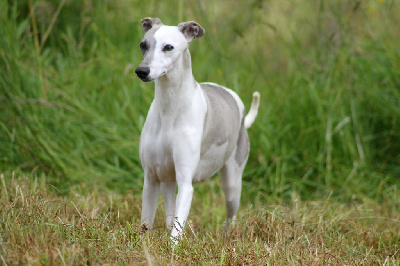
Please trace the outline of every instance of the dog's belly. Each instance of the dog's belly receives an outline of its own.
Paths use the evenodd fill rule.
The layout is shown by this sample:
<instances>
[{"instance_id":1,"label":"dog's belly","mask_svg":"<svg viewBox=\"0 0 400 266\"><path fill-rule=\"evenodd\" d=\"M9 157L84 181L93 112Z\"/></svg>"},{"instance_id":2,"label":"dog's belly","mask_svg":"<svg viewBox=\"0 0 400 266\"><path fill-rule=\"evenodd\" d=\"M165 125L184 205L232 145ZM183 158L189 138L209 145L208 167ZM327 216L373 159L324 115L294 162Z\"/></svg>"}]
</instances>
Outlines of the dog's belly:
<instances>
[{"instance_id":1,"label":"dog's belly","mask_svg":"<svg viewBox=\"0 0 400 266\"><path fill-rule=\"evenodd\" d=\"M174 167L173 159L170 157L164 157L163 159L156 163L154 167L157 174L157 176L160 182L175 182L176 180L175 165Z\"/></svg>"},{"instance_id":2,"label":"dog's belly","mask_svg":"<svg viewBox=\"0 0 400 266\"><path fill-rule=\"evenodd\" d=\"M201 155L199 163L196 170L193 178L193 182L200 182L205 180L214 175L225 163L227 158L227 154L228 142L221 145L214 144L206 151Z\"/></svg>"}]
</instances>

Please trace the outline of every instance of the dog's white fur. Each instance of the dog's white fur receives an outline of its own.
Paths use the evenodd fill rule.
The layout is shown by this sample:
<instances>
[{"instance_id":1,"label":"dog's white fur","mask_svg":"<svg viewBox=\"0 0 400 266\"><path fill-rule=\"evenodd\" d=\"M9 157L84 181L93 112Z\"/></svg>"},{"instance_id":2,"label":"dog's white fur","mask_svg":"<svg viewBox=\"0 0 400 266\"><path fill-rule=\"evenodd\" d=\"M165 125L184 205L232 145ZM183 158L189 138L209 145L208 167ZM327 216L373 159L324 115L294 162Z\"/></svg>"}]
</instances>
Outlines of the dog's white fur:
<instances>
[{"instance_id":1,"label":"dog's white fur","mask_svg":"<svg viewBox=\"0 0 400 266\"><path fill-rule=\"evenodd\" d=\"M158 18L146 18L141 21L146 33L141 45L144 59L136 72L143 81L155 81L155 95L143 128L140 141L140 156L145 175L142 208L142 226L144 230L152 228L160 189L165 203L167 225L171 230L171 238L176 242L181 237L190 209L193 193L192 183L203 181L219 171L226 200L226 221L232 221L239 206L242 174L249 152L249 145L246 128L250 127L256 117L259 103L259 93L255 91L249 114L245 117L244 105L236 93L228 89L212 83L197 84L192 74L190 53L188 49L190 41L203 35L204 31L199 24L192 22L181 23L177 26L164 26ZM176 183L178 187L177 197L175 201Z\"/></svg>"}]
</instances>

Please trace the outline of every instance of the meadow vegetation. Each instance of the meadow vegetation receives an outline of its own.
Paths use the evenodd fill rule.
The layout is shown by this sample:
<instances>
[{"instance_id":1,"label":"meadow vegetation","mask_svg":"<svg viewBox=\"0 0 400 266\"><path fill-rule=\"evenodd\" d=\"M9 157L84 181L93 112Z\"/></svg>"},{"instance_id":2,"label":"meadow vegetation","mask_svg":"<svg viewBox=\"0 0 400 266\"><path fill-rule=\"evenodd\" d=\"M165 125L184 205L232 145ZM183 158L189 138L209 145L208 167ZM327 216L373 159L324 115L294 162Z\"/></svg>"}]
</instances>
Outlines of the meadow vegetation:
<instances>
[{"instance_id":1,"label":"meadow vegetation","mask_svg":"<svg viewBox=\"0 0 400 266\"><path fill-rule=\"evenodd\" d=\"M22 176L16 176L6 181L2 176L3 186L0 199L2 210L0 214L2 230L0 237L0 261L5 265L82 265L86 264L169 265L194 264L229 265L283 265L370 265L374 264L389 265L399 265L399 213L392 201L381 204L371 201L344 204L328 198L316 201L305 201L295 198L284 204L273 204L242 207L236 224L225 231L221 228L224 217L224 204L223 195L219 193L206 193L211 189L209 184L201 185L194 200L189 223L186 233L178 246L172 248L164 223L163 206L161 205L157 214L154 230L143 235L140 228L140 201L134 193L121 194L110 191L106 193L97 189L83 193L80 186L71 188L69 195L64 197L53 193L46 189L45 179Z\"/></svg>"},{"instance_id":2,"label":"meadow vegetation","mask_svg":"<svg viewBox=\"0 0 400 266\"><path fill-rule=\"evenodd\" d=\"M318 0L190 1L85 0L81 1L61 0L0 1L0 171L2 175L0 208L0 260L6 264L155 263L255 264L259 263L342 264L399 263L400 229L400 15L400 2L396 0ZM181 245L172 252L164 226L161 200L156 230L144 236L139 233L140 199L143 176L138 155L139 136L153 95L153 85L140 82L133 73L141 58L139 43L143 35L140 19L147 16L158 17L167 25L176 25L181 21L195 20L205 28L206 36L190 43L194 75L198 82L212 81L236 90L249 108L253 91L258 90L262 96L259 115L250 130L251 152L243 178L242 205L237 225L224 233L221 227L224 215L223 199L218 178L196 186L192 211L190 216L193 232L189 228Z\"/></svg>"}]
</instances>

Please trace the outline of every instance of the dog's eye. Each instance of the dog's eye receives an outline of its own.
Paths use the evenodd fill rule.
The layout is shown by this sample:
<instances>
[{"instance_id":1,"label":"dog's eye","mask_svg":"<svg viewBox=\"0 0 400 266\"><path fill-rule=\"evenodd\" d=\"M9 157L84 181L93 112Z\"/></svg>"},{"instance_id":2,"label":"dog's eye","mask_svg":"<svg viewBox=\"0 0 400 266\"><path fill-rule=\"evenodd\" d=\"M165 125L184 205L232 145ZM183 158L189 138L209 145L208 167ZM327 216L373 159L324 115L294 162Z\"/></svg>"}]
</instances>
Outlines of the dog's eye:
<instances>
[{"instance_id":1,"label":"dog's eye","mask_svg":"<svg viewBox=\"0 0 400 266\"><path fill-rule=\"evenodd\" d=\"M164 46L163 51L170 51L174 49L174 47L172 45L168 44Z\"/></svg>"},{"instance_id":2,"label":"dog's eye","mask_svg":"<svg viewBox=\"0 0 400 266\"><path fill-rule=\"evenodd\" d=\"M143 41L141 42L140 43L140 48L143 50L147 50L147 42Z\"/></svg>"}]
</instances>

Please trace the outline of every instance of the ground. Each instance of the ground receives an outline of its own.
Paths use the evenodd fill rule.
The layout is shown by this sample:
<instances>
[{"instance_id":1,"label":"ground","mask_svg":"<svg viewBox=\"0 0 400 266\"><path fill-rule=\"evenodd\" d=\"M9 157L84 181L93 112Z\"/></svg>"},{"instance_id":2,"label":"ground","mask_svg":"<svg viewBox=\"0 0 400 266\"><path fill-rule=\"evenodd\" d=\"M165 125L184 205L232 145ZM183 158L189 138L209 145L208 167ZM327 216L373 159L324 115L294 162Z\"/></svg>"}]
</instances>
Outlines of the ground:
<instances>
[{"instance_id":1,"label":"ground","mask_svg":"<svg viewBox=\"0 0 400 266\"><path fill-rule=\"evenodd\" d=\"M163 205L160 199L154 231L143 234L140 229L140 191L131 191L125 195L117 194L113 191L96 189L89 191L82 186L74 186L67 195L61 196L52 187L48 187L42 179L25 176L16 176L9 182L2 176L0 205L1 209L0 259L6 265L26 264L30 265L41 264L71 265L82 264L170 264L174 265L187 264L219 264L223 265L244 264L257 264L356 265L368 265L372 264L397 265L400 261L400 215L389 202L378 204L374 202L357 200L345 203L340 203L328 198L324 200L303 202L294 196L290 201L280 204L244 204L240 209L237 222L225 231L222 226L224 216L223 195L212 188L220 184L216 179L195 188L195 198L184 237L176 247L172 247L164 222Z\"/></svg>"}]
</instances>

